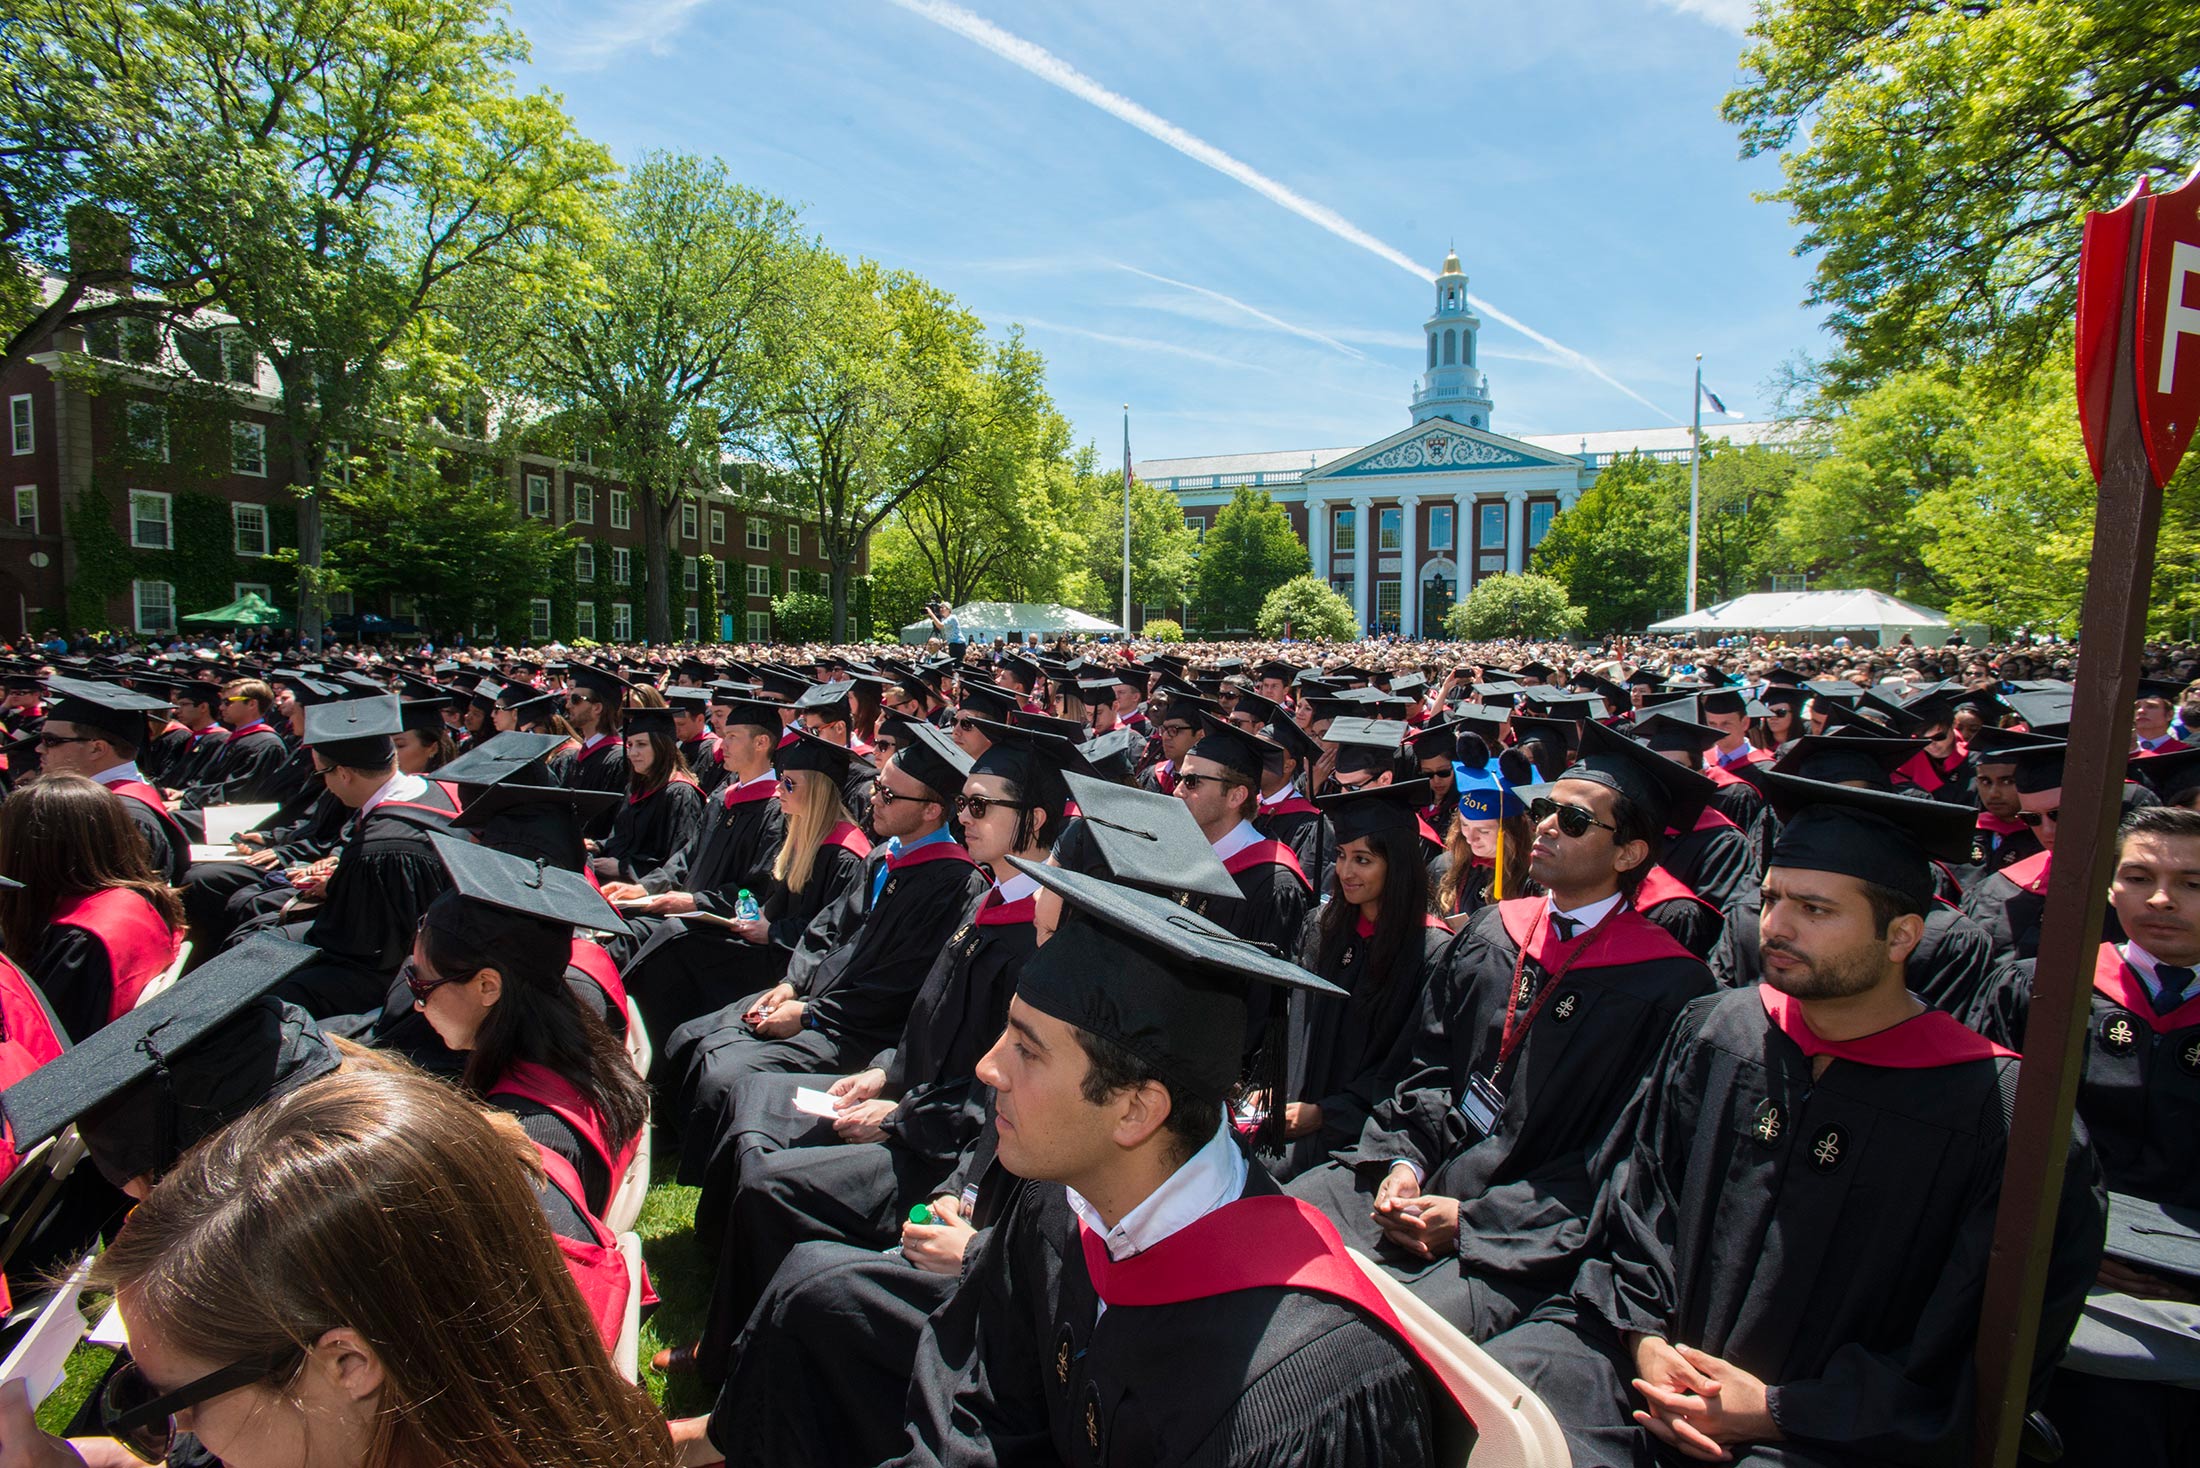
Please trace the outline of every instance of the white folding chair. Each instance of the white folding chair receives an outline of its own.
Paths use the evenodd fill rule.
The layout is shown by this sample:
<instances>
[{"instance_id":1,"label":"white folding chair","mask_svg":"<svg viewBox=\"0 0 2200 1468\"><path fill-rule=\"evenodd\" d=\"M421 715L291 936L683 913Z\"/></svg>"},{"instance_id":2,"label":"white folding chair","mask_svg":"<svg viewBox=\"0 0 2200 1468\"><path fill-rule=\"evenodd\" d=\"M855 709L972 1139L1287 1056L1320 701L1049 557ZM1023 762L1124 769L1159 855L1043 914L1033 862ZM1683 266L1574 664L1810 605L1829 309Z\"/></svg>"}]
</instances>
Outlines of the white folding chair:
<instances>
[{"instance_id":1,"label":"white folding chair","mask_svg":"<svg viewBox=\"0 0 2200 1468\"><path fill-rule=\"evenodd\" d=\"M646 1080L653 1062L653 1050L637 1002L630 994L626 1002L627 1025L626 1042L627 1053L637 1072Z\"/></svg>"},{"instance_id":2,"label":"white folding chair","mask_svg":"<svg viewBox=\"0 0 2200 1468\"><path fill-rule=\"evenodd\" d=\"M629 1167L619 1181L607 1206L602 1220L615 1234L634 1228L646 1197L651 1179L651 1128L645 1122Z\"/></svg>"},{"instance_id":3,"label":"white folding chair","mask_svg":"<svg viewBox=\"0 0 2200 1468\"><path fill-rule=\"evenodd\" d=\"M177 952L171 964L145 986L133 1004L133 1008L142 1006L177 982L189 961L193 946L191 940L185 939L180 942Z\"/></svg>"},{"instance_id":4,"label":"white folding chair","mask_svg":"<svg viewBox=\"0 0 2200 1468\"><path fill-rule=\"evenodd\" d=\"M1470 1451L1461 1456L1455 1444L1440 1445L1440 1461L1472 1468L1571 1468L1571 1457L1562 1432L1551 1410L1482 1349L1360 1251L1351 1250L1353 1261L1384 1295L1408 1335L1418 1344L1425 1359L1467 1407L1477 1435Z\"/></svg>"},{"instance_id":5,"label":"white folding chair","mask_svg":"<svg viewBox=\"0 0 2200 1468\"><path fill-rule=\"evenodd\" d=\"M613 1354L615 1368L623 1378L631 1382L639 1382L640 1305L643 1288L643 1265L641 1241L637 1232L625 1231L618 1235L617 1244L627 1270L628 1289L621 1332Z\"/></svg>"}]
</instances>

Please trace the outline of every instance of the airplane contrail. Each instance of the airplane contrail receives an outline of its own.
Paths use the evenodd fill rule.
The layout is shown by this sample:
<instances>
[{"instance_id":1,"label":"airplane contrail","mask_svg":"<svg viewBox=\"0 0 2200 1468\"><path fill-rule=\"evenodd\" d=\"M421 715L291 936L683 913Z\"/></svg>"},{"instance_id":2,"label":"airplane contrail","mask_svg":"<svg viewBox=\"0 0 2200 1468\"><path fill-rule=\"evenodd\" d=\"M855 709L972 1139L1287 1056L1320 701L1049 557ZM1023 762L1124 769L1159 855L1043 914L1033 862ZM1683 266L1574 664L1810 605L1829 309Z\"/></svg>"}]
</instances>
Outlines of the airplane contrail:
<instances>
[{"instance_id":1,"label":"airplane contrail","mask_svg":"<svg viewBox=\"0 0 2200 1468\"><path fill-rule=\"evenodd\" d=\"M1220 291L1160 274L1123 262L1113 262L1119 269L1146 279L1217 301L1282 331L1326 345L1350 357L1363 361L1367 360L1366 354L1329 335L1285 320Z\"/></svg>"},{"instance_id":2,"label":"airplane contrail","mask_svg":"<svg viewBox=\"0 0 2200 1468\"><path fill-rule=\"evenodd\" d=\"M1011 33L950 0L888 0L895 6L967 39L1042 80L1085 101L1202 164L1234 180L1285 209L1429 283L1436 277L1411 257L1349 221L1334 210L1303 195L1128 98L1109 89L1044 48ZM1681 420L1649 398L1618 380L1592 359L1528 325L1470 292L1468 304L1489 319L1512 329L1674 423Z\"/></svg>"}]
</instances>

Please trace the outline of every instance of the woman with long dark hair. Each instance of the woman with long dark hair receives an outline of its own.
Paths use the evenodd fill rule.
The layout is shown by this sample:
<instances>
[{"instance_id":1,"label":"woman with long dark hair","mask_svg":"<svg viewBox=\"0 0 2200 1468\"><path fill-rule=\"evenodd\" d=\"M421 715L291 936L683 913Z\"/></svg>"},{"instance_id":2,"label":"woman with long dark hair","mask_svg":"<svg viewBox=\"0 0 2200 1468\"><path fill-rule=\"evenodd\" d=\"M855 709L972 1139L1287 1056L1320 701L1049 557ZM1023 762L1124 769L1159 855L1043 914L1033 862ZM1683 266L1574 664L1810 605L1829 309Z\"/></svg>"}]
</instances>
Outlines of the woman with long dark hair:
<instances>
[{"instance_id":1,"label":"woman with long dark hair","mask_svg":"<svg viewBox=\"0 0 2200 1468\"><path fill-rule=\"evenodd\" d=\"M7 952L45 996L71 1040L82 1040L131 1008L146 985L172 963L181 940L184 915L179 895L151 872L145 844L114 793L82 776L51 774L30 783L0 803L0 873L22 885L0 892L0 936Z\"/></svg>"},{"instance_id":2,"label":"woman with long dark hair","mask_svg":"<svg viewBox=\"0 0 2200 1468\"><path fill-rule=\"evenodd\" d=\"M476 1094L518 1116L530 1137L574 1167L588 1212L600 1218L630 1160L649 1111L649 1095L620 1041L566 981L576 927L609 930L620 925L615 912L582 876L540 863L437 835L435 842L455 885L426 910L404 978L419 1010L446 1046L467 1056L462 1083Z\"/></svg>"},{"instance_id":3,"label":"woman with long dark hair","mask_svg":"<svg viewBox=\"0 0 2200 1468\"><path fill-rule=\"evenodd\" d=\"M1293 992L1291 1003L1289 1054L1298 1060L1301 1076L1285 1107L1283 1156L1273 1169L1281 1180L1295 1176L1355 1140L1370 1109L1394 1089L1411 1048L1412 1030L1431 976L1447 952L1452 935L1430 912L1430 885L1419 834L1418 811L1430 798L1426 780L1346 791L1317 800L1336 828L1337 852L1324 905L1308 918L1299 959L1303 966L1348 992L1342 997Z\"/></svg>"},{"instance_id":4,"label":"woman with long dark hair","mask_svg":"<svg viewBox=\"0 0 2200 1468\"><path fill-rule=\"evenodd\" d=\"M443 716L446 700L408 700L401 703L402 726L392 740L401 774L424 775L433 772L457 757L456 743Z\"/></svg>"},{"instance_id":5,"label":"woman with long dark hair","mask_svg":"<svg viewBox=\"0 0 2200 1468\"><path fill-rule=\"evenodd\" d=\"M703 796L679 749L672 711L659 700L657 705L629 709L622 731L626 746L627 792L614 817L611 834L595 849L594 869L601 880L644 883L668 861L688 849L703 822ZM642 690L641 697L655 697L654 690Z\"/></svg>"}]
</instances>

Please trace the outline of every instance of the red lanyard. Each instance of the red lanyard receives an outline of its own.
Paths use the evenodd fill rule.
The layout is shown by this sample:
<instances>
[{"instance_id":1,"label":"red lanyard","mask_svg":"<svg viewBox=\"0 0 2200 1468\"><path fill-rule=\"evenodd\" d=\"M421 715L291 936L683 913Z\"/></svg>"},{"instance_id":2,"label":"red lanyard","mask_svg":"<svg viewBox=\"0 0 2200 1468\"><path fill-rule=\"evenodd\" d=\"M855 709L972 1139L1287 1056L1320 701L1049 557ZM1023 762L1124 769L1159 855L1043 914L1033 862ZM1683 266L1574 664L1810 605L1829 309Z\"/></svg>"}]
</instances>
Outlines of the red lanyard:
<instances>
[{"instance_id":1,"label":"red lanyard","mask_svg":"<svg viewBox=\"0 0 2200 1468\"><path fill-rule=\"evenodd\" d=\"M1548 982L1543 985L1523 1018L1519 1018L1517 1012L1524 993L1523 977L1529 949L1536 946L1536 938L1548 928L1551 910L1547 904L1527 942L1520 945L1513 972L1498 1060L1490 1073L1493 1081L1502 1077L1510 1060L1546 1004L1556 993L1566 973L1593 948L1604 931L1601 923L1583 940L1581 946L1549 973Z\"/></svg>"}]
</instances>

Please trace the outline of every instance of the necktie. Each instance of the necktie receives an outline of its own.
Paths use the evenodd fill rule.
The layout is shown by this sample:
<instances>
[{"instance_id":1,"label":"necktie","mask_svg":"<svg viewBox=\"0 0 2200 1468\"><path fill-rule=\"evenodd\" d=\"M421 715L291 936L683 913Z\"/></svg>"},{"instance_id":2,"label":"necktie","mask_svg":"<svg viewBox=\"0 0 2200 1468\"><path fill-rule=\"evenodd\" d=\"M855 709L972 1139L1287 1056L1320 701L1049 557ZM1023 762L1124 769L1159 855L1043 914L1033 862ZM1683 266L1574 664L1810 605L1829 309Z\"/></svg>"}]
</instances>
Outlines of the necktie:
<instances>
[{"instance_id":1,"label":"necktie","mask_svg":"<svg viewBox=\"0 0 2200 1468\"><path fill-rule=\"evenodd\" d=\"M2157 1014L2166 1014L2180 1005L2199 972L2191 967L2158 965L2155 972L2156 985L2150 992L2150 1000Z\"/></svg>"},{"instance_id":2,"label":"necktie","mask_svg":"<svg viewBox=\"0 0 2200 1468\"><path fill-rule=\"evenodd\" d=\"M1554 910L1551 915L1551 922L1557 929L1562 942L1570 941L1584 925L1581 920L1568 917L1558 913Z\"/></svg>"}]
</instances>

